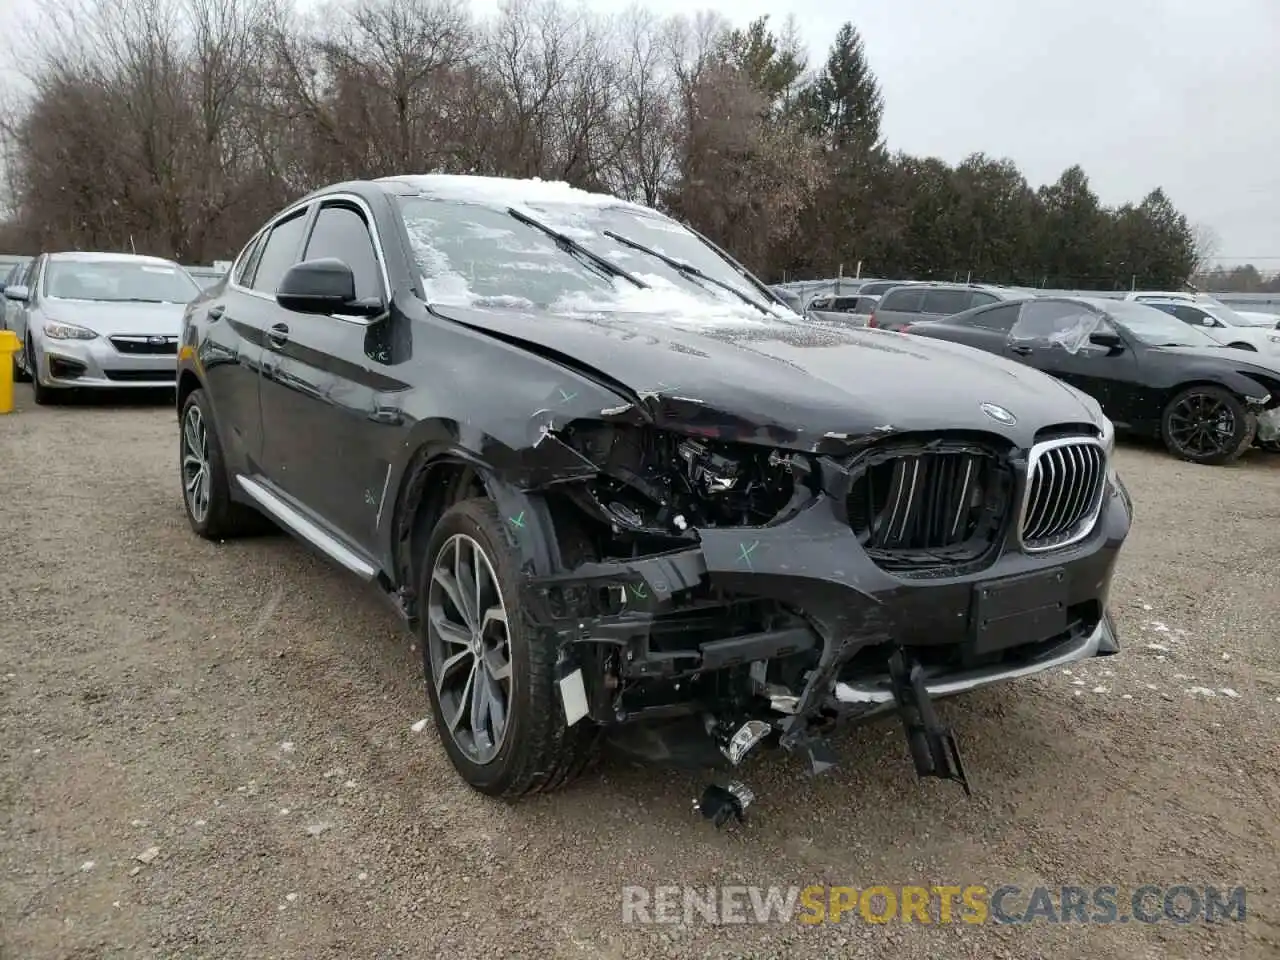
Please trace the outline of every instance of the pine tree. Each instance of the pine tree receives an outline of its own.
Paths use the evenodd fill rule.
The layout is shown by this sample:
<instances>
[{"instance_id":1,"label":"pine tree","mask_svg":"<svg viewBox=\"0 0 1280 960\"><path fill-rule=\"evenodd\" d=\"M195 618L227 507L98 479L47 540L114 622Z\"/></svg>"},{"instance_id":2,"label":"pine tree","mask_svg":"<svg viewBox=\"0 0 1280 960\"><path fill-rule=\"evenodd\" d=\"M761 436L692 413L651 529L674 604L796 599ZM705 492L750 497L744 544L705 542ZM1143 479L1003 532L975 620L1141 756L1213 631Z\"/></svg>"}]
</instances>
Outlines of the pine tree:
<instances>
[{"instance_id":1,"label":"pine tree","mask_svg":"<svg viewBox=\"0 0 1280 960\"><path fill-rule=\"evenodd\" d=\"M839 150L852 148L870 151L882 149L881 124L885 104L878 82L866 58L864 41L852 23L846 22L838 32L823 69L807 92L806 105L814 130L824 138L830 147Z\"/></svg>"}]
</instances>

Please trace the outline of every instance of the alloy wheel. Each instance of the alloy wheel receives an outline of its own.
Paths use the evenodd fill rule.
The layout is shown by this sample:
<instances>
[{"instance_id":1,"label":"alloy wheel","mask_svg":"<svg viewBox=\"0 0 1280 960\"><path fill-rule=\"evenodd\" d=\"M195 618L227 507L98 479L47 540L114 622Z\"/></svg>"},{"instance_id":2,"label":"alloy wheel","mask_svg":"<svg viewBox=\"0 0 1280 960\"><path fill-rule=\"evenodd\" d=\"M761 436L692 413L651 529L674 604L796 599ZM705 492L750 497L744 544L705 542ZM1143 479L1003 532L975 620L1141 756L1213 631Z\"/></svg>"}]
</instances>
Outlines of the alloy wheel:
<instances>
[{"instance_id":1,"label":"alloy wheel","mask_svg":"<svg viewBox=\"0 0 1280 960\"><path fill-rule=\"evenodd\" d=\"M1193 393L1183 398L1169 414L1168 427L1170 438L1180 449L1197 456L1206 457L1230 453L1235 440L1237 427L1235 414L1227 404L1218 398L1207 394Z\"/></svg>"},{"instance_id":2,"label":"alloy wheel","mask_svg":"<svg viewBox=\"0 0 1280 960\"><path fill-rule=\"evenodd\" d=\"M198 523L203 523L208 516L210 501L210 469L208 455L208 439L207 430L200 407L193 402L187 409L182 426L182 476L186 500L193 519Z\"/></svg>"},{"instance_id":3,"label":"alloy wheel","mask_svg":"<svg viewBox=\"0 0 1280 960\"><path fill-rule=\"evenodd\" d=\"M493 565L478 541L464 534L452 535L436 554L427 598L428 650L441 718L455 743L473 763L484 765L495 759L506 737L512 693L512 671L507 611Z\"/></svg>"}]
</instances>

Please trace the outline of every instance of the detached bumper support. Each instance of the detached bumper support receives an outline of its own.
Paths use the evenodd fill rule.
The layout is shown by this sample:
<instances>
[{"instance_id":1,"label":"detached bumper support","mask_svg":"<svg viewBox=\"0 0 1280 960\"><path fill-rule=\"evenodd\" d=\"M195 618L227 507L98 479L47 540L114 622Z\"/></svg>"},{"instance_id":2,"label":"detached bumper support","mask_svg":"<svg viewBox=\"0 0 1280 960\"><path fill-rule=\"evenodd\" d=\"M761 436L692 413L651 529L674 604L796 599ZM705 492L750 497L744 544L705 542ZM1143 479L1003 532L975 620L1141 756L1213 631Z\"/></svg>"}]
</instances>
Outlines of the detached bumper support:
<instances>
[{"instance_id":1,"label":"detached bumper support","mask_svg":"<svg viewBox=\"0 0 1280 960\"><path fill-rule=\"evenodd\" d=\"M967 779L954 733L940 723L925 684L924 669L914 657L909 665L899 649L889 658L889 670L893 693L901 715L917 775L921 777L933 777L959 782L967 795L971 795L970 785Z\"/></svg>"}]
</instances>

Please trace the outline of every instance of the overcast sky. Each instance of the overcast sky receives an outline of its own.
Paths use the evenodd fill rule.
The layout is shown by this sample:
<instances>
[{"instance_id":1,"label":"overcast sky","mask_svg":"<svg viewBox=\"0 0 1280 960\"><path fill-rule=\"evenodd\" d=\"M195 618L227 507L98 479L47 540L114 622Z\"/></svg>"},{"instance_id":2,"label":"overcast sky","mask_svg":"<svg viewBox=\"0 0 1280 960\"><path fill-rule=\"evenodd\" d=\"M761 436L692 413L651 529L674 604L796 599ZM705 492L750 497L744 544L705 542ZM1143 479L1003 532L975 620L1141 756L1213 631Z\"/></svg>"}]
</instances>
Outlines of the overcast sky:
<instances>
[{"instance_id":1,"label":"overcast sky","mask_svg":"<svg viewBox=\"0 0 1280 960\"><path fill-rule=\"evenodd\" d=\"M775 21L794 13L818 65L842 21L851 18L862 34L886 101L884 132L891 148L957 161L975 151L1013 158L1034 186L1053 180L1070 164L1081 163L1105 204L1136 200L1161 185L1194 223L1208 223L1219 236L1219 254L1230 259L1253 259L1259 268L1280 270L1280 0L965 0L863 0L839 4L826 0L703 0L702 4L742 23L767 12ZM649 0L647 6L659 13L689 11L689 0ZM610 0L591 0L604 9Z\"/></svg>"},{"instance_id":2,"label":"overcast sky","mask_svg":"<svg viewBox=\"0 0 1280 960\"><path fill-rule=\"evenodd\" d=\"M1251 260L1264 270L1280 270L1280 0L968 0L960 5L937 0L859 0L848 3L814 0L648 0L643 4L661 15L714 8L741 25L766 12L777 22L794 13L817 66L843 20L851 17L863 35L887 102L883 129L891 148L957 161L973 151L1014 158L1034 186L1054 180L1065 167L1080 162L1105 204L1136 200L1159 184L1195 224L1207 224L1217 233L1221 261ZM39 0L0 0L5 14L32 12ZM625 0L585 0L599 11L617 11ZM472 0L477 15L495 11L498 0Z\"/></svg>"}]
</instances>

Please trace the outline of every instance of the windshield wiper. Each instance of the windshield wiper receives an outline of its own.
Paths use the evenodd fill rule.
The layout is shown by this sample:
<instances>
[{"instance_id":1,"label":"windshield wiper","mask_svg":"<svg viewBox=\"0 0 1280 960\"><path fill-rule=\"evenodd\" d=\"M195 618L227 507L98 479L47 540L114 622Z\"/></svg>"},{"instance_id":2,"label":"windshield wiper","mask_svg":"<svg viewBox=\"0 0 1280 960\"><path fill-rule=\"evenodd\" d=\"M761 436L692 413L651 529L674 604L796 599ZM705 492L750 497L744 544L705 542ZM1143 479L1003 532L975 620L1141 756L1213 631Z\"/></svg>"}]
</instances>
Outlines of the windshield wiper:
<instances>
[{"instance_id":1,"label":"windshield wiper","mask_svg":"<svg viewBox=\"0 0 1280 960\"><path fill-rule=\"evenodd\" d=\"M514 207L509 207L506 212L515 219L542 232L554 240L561 249L570 254L593 265L608 276L622 278L640 288L648 288L648 285L624 269L606 258L601 256L565 234Z\"/></svg>"},{"instance_id":2,"label":"windshield wiper","mask_svg":"<svg viewBox=\"0 0 1280 960\"><path fill-rule=\"evenodd\" d=\"M766 314L772 316L772 312L755 299L734 285L711 276L692 264L669 255L612 231L604 230L603 235L631 248L654 257L686 278L693 278L716 286L733 294L746 303Z\"/></svg>"}]
</instances>

